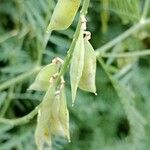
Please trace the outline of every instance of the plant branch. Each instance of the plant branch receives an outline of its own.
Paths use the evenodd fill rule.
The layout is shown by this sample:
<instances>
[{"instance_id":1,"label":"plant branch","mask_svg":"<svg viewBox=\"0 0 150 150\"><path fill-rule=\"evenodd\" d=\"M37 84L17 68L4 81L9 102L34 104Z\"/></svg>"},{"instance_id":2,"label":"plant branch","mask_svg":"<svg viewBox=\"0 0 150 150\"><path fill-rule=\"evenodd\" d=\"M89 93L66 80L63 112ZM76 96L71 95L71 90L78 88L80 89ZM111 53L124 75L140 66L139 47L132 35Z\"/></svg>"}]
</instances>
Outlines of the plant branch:
<instances>
[{"instance_id":1,"label":"plant branch","mask_svg":"<svg viewBox=\"0 0 150 150\"><path fill-rule=\"evenodd\" d=\"M105 52L111 48L118 43L122 41L134 33L145 27L145 26L150 24L150 19L148 19L143 22L138 23L133 26L120 35L115 38L107 43L101 47L97 49L96 50L96 54L97 56L101 54L103 52Z\"/></svg>"},{"instance_id":2,"label":"plant branch","mask_svg":"<svg viewBox=\"0 0 150 150\"><path fill-rule=\"evenodd\" d=\"M125 57L138 57L148 55L150 55L150 49L146 49L148 50L144 50L132 52L120 53L99 53L101 54L97 56L106 57L118 57L116 58Z\"/></svg>"},{"instance_id":3,"label":"plant branch","mask_svg":"<svg viewBox=\"0 0 150 150\"><path fill-rule=\"evenodd\" d=\"M11 103L14 89L14 86L11 86L8 91L7 99L6 99L4 104L2 108L1 109L0 113L0 117L4 117L4 116L6 113Z\"/></svg>"},{"instance_id":4,"label":"plant branch","mask_svg":"<svg viewBox=\"0 0 150 150\"><path fill-rule=\"evenodd\" d=\"M146 18L148 14L150 5L150 0L145 0L143 11L141 19L141 21L144 21Z\"/></svg>"},{"instance_id":5,"label":"plant branch","mask_svg":"<svg viewBox=\"0 0 150 150\"><path fill-rule=\"evenodd\" d=\"M37 73L41 68L39 67L35 67L34 69L30 70L30 71L17 76L18 77L15 77L5 82L0 85L0 91L5 89L11 86L12 85L13 85L22 81L28 78L32 75Z\"/></svg>"},{"instance_id":6,"label":"plant branch","mask_svg":"<svg viewBox=\"0 0 150 150\"><path fill-rule=\"evenodd\" d=\"M37 66L40 66L42 61L43 54L46 48L48 42L51 35L51 33L46 32L47 28L47 25L50 19L51 14L50 16L49 14L51 13L47 12L47 15L44 17L46 18L45 23L45 30L44 28L45 31L43 37L43 39L42 43L40 42L38 51ZM51 5L48 5L48 11L51 10ZM37 45L39 42L38 40L38 42Z\"/></svg>"},{"instance_id":7,"label":"plant branch","mask_svg":"<svg viewBox=\"0 0 150 150\"><path fill-rule=\"evenodd\" d=\"M0 118L0 123L9 124L15 126L27 123L36 115L40 106L39 104L37 107L28 114L26 116L16 119L12 119Z\"/></svg>"},{"instance_id":8,"label":"plant branch","mask_svg":"<svg viewBox=\"0 0 150 150\"><path fill-rule=\"evenodd\" d=\"M14 31L11 31L5 34L0 36L0 43L1 43L9 39L10 38L14 37L15 36L19 33L17 30L12 30Z\"/></svg>"},{"instance_id":9,"label":"plant branch","mask_svg":"<svg viewBox=\"0 0 150 150\"><path fill-rule=\"evenodd\" d=\"M38 53L37 66L40 66L41 64L43 53L46 48L48 42L50 37L51 33L48 33L46 32L43 39L43 43L38 44L37 42L37 45L39 45L38 49Z\"/></svg>"}]
</instances>

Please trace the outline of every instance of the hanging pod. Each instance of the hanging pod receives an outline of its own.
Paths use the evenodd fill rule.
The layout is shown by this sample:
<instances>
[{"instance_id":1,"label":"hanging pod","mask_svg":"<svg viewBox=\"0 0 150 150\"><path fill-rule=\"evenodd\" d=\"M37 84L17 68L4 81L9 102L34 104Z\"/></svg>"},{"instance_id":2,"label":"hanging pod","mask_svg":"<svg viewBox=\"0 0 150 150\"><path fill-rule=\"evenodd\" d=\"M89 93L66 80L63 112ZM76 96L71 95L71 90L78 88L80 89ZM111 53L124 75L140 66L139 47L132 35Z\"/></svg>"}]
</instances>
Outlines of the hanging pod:
<instances>
[{"instance_id":1,"label":"hanging pod","mask_svg":"<svg viewBox=\"0 0 150 150\"><path fill-rule=\"evenodd\" d=\"M51 18L50 23L47 29L48 33L49 32L53 30L64 30L68 28L71 24L73 21L78 9L80 5L80 0L58 0L58 1L55 8Z\"/></svg>"},{"instance_id":2,"label":"hanging pod","mask_svg":"<svg viewBox=\"0 0 150 150\"><path fill-rule=\"evenodd\" d=\"M37 124L35 132L35 140L38 150L43 150L44 144L46 143L51 149L51 132L50 125L49 121L50 123L51 110L52 106L55 96L56 82L56 78L55 80L52 76L51 80L52 79L51 83L44 97L40 107L39 109L37 121Z\"/></svg>"},{"instance_id":3,"label":"hanging pod","mask_svg":"<svg viewBox=\"0 0 150 150\"><path fill-rule=\"evenodd\" d=\"M65 132L64 134L64 130L60 121L59 115L60 105L60 91L56 91L55 93L55 97L53 102L52 104L50 118L49 122L50 126L50 130L52 135L59 135L64 136Z\"/></svg>"},{"instance_id":4,"label":"hanging pod","mask_svg":"<svg viewBox=\"0 0 150 150\"><path fill-rule=\"evenodd\" d=\"M36 129L35 134L35 139L37 146L38 150L43 150L44 146L44 144L47 144L51 149L51 137L54 135L58 135L62 136L66 138L70 141L69 126L69 114L67 109L65 93L64 88L64 83L58 86L56 86L57 80L57 78L52 77L50 81L50 85L45 95L38 113L38 120Z\"/></svg>"},{"instance_id":5,"label":"hanging pod","mask_svg":"<svg viewBox=\"0 0 150 150\"><path fill-rule=\"evenodd\" d=\"M52 76L59 71L60 66L62 62L61 62L62 60L58 58L56 58L52 61L53 62L49 64L42 68L41 70L36 77L35 81L34 81L28 89L29 90L45 91L48 89L49 85L49 81Z\"/></svg>"},{"instance_id":6,"label":"hanging pod","mask_svg":"<svg viewBox=\"0 0 150 150\"><path fill-rule=\"evenodd\" d=\"M76 93L80 79L81 79L84 63L84 43L83 34L83 30L81 27L80 32L78 38L76 42L72 57L70 67L70 76L71 84L72 100L72 105L74 105L75 97L76 97Z\"/></svg>"},{"instance_id":7,"label":"hanging pod","mask_svg":"<svg viewBox=\"0 0 150 150\"><path fill-rule=\"evenodd\" d=\"M84 40L85 53L84 56L84 65L83 69L82 76L79 83L79 88L86 91L96 93L95 79L96 69L96 57L95 52L87 37L85 37Z\"/></svg>"},{"instance_id":8,"label":"hanging pod","mask_svg":"<svg viewBox=\"0 0 150 150\"><path fill-rule=\"evenodd\" d=\"M68 141L70 141L69 124L69 113L67 108L66 99L65 91L64 87L64 83L61 83L61 84L58 91L55 92L55 100L53 102L51 112L50 123L51 129L51 133L54 135L60 135L68 139Z\"/></svg>"},{"instance_id":9,"label":"hanging pod","mask_svg":"<svg viewBox=\"0 0 150 150\"><path fill-rule=\"evenodd\" d=\"M60 90L60 104L59 115L60 121L64 130L64 135L68 140L68 142L70 142L70 138L69 125L69 112L67 108L66 96L65 91L64 83L62 83Z\"/></svg>"}]
</instances>

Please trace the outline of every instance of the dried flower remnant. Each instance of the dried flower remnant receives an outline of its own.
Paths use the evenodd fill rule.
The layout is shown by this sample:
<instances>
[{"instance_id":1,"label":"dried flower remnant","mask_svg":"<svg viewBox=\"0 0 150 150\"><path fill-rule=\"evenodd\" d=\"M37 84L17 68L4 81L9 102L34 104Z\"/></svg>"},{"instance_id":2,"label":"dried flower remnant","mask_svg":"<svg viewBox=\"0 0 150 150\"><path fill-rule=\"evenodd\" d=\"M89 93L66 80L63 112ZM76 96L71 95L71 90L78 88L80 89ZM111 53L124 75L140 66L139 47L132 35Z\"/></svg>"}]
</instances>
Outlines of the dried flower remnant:
<instances>
[{"instance_id":1,"label":"dried flower remnant","mask_svg":"<svg viewBox=\"0 0 150 150\"><path fill-rule=\"evenodd\" d=\"M58 30L64 30L68 28L71 24L73 21L78 9L80 5L80 0L58 0L58 1L55 8L51 18L50 23L48 27L47 31Z\"/></svg>"}]
</instances>

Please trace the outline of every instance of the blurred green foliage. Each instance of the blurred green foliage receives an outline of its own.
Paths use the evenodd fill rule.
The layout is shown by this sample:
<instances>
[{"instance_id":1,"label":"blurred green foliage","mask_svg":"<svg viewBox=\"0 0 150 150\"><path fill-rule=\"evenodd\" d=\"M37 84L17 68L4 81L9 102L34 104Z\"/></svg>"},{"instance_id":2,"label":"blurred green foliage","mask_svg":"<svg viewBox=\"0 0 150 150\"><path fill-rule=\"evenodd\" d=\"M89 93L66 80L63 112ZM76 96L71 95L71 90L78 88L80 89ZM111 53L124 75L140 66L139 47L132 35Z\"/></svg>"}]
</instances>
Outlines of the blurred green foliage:
<instances>
[{"instance_id":1,"label":"blurred green foliage","mask_svg":"<svg viewBox=\"0 0 150 150\"><path fill-rule=\"evenodd\" d=\"M100 58L97 62L97 68L96 83L98 96L78 90L76 104L72 109L71 104L70 84L68 72L65 77L67 88L67 97L70 114L70 129L72 142L68 143L64 139L57 137L53 140L53 150L149 150L150 144L150 56L143 56L142 57L118 58L111 57L103 59ZM65 58L67 51L72 40L78 18L78 14L75 19L72 26L65 31L53 32L45 50L45 32L55 5L57 0L1 0L0 3L0 91L0 117L11 118L17 118L26 115L38 105L42 99L44 93L36 92L27 92L26 90L35 78L34 74L8 86L10 81L14 81L17 76L27 73L33 70L37 64L44 65L48 64L55 56ZM133 25L140 21L141 16L145 0L140 0L91 0L87 17L88 23L88 29L92 34L91 42L95 50L104 44L123 32ZM27 124L14 127L12 125L0 123L0 150L35 150L34 133L36 122L36 117ZM150 27L141 30L113 47L110 52L128 52L150 48Z\"/></svg>"}]
</instances>

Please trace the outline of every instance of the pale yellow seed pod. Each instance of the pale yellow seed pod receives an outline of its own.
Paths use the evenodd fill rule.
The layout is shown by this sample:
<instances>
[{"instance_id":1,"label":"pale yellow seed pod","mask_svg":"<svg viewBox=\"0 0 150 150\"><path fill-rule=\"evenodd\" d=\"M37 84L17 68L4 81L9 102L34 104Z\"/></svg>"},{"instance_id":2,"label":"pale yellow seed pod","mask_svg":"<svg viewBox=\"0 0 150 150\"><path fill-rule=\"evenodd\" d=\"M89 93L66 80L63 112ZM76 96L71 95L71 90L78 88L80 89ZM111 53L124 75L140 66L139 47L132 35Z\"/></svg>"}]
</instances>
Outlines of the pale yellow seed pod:
<instances>
[{"instance_id":1,"label":"pale yellow seed pod","mask_svg":"<svg viewBox=\"0 0 150 150\"><path fill-rule=\"evenodd\" d=\"M84 65L81 80L80 78L79 88L86 91L96 93L95 77L96 71L96 57L95 52L87 37L85 37L84 40L85 53L84 58Z\"/></svg>"},{"instance_id":2,"label":"pale yellow seed pod","mask_svg":"<svg viewBox=\"0 0 150 150\"><path fill-rule=\"evenodd\" d=\"M64 136L64 130L60 121L59 115L60 111L59 113L60 107L60 91L56 91L55 96L55 98L52 104L51 111L50 122L50 126L51 134L54 135L59 135Z\"/></svg>"},{"instance_id":3,"label":"pale yellow seed pod","mask_svg":"<svg viewBox=\"0 0 150 150\"><path fill-rule=\"evenodd\" d=\"M68 142L70 142L70 138L69 123L69 112L67 106L66 97L64 83L62 83L60 91L60 104L59 115L60 121L64 130L64 134L66 135L64 135L68 140Z\"/></svg>"},{"instance_id":4,"label":"pale yellow seed pod","mask_svg":"<svg viewBox=\"0 0 150 150\"><path fill-rule=\"evenodd\" d=\"M31 85L28 89L29 90L46 91L48 89L49 85L49 81L52 76L59 71L60 65L61 63L59 59L57 58L56 58L52 61L53 62L49 64L42 68L41 70L36 77L35 81Z\"/></svg>"},{"instance_id":5,"label":"pale yellow seed pod","mask_svg":"<svg viewBox=\"0 0 150 150\"><path fill-rule=\"evenodd\" d=\"M75 48L74 49L72 58L70 68L70 76L71 84L72 100L72 105L74 105L75 97L76 97L76 93L80 79L81 79L84 63L84 44L83 33L83 29L81 28L79 36L76 42Z\"/></svg>"},{"instance_id":6,"label":"pale yellow seed pod","mask_svg":"<svg viewBox=\"0 0 150 150\"><path fill-rule=\"evenodd\" d=\"M69 143L70 141L69 124L69 113L67 108L66 99L65 91L64 86L64 79L62 84L61 82L61 84L59 88L55 93L55 98L52 104L51 111L50 122L50 126L51 134L54 135L59 135L64 137L68 139Z\"/></svg>"},{"instance_id":7,"label":"pale yellow seed pod","mask_svg":"<svg viewBox=\"0 0 150 150\"><path fill-rule=\"evenodd\" d=\"M69 139L68 140L70 141L69 126L69 115L66 104L66 99L64 91L64 85L63 87L64 82L61 86L56 87L56 84L57 78L52 77L50 81L51 82L47 92L46 91L46 95L45 95L38 113L38 121L35 133L35 139L37 146L38 150L43 150L43 147L45 143L48 144L50 149L51 149L51 136L55 135L59 135ZM57 88L57 92L56 90Z\"/></svg>"},{"instance_id":8,"label":"pale yellow seed pod","mask_svg":"<svg viewBox=\"0 0 150 150\"><path fill-rule=\"evenodd\" d=\"M58 0L58 1L55 8L51 18L50 23L47 29L48 32L54 30L64 30L68 28L71 24L73 21L78 9L80 5L80 0Z\"/></svg>"},{"instance_id":9,"label":"pale yellow seed pod","mask_svg":"<svg viewBox=\"0 0 150 150\"><path fill-rule=\"evenodd\" d=\"M37 124L35 132L35 140L38 150L43 150L43 147L45 143L49 145L50 149L51 147L51 134L50 125L49 121L50 123L51 110L53 102L55 97L56 82L55 80L57 79L52 79L52 81L45 95L41 104L41 106L38 113Z\"/></svg>"}]
</instances>

